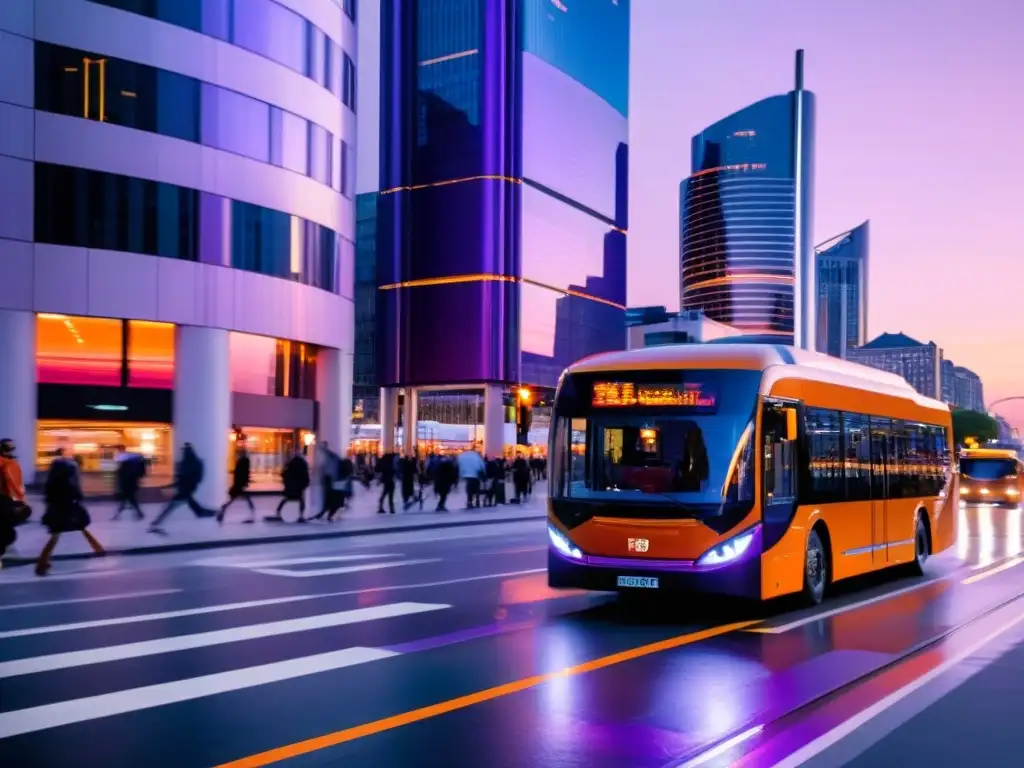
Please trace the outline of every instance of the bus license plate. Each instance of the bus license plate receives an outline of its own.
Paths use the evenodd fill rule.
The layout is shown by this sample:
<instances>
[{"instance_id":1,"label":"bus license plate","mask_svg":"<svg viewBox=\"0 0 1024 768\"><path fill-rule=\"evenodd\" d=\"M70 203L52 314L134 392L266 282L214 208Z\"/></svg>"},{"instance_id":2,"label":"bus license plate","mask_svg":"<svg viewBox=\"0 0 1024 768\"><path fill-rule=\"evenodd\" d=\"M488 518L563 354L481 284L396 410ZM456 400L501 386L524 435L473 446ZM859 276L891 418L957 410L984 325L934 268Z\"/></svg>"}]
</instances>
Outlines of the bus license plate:
<instances>
[{"instance_id":1,"label":"bus license plate","mask_svg":"<svg viewBox=\"0 0 1024 768\"><path fill-rule=\"evenodd\" d=\"M655 577L621 576L617 576L617 587L659 589L659 579Z\"/></svg>"}]
</instances>

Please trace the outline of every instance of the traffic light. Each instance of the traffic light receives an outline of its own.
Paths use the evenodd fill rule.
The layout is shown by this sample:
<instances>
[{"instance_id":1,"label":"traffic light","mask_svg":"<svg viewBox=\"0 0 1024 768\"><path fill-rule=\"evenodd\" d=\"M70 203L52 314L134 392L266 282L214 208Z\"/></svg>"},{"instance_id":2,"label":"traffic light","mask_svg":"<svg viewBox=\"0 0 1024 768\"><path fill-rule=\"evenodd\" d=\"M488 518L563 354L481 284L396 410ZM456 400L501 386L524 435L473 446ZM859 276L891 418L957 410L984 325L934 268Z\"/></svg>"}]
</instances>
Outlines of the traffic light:
<instances>
[{"instance_id":1,"label":"traffic light","mask_svg":"<svg viewBox=\"0 0 1024 768\"><path fill-rule=\"evenodd\" d=\"M518 394L516 412L517 418L516 441L517 445L525 446L529 446L529 433L532 421L532 398L530 390L525 388L520 388Z\"/></svg>"}]
</instances>

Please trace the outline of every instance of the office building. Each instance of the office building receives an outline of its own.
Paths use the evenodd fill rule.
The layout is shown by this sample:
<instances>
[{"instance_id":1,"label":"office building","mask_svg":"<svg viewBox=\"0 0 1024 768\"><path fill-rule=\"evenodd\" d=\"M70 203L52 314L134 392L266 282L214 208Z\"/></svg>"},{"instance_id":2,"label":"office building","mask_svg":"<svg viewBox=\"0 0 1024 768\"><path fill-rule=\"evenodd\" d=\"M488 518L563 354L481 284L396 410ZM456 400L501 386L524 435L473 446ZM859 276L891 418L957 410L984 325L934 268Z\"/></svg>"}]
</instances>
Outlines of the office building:
<instances>
[{"instance_id":1,"label":"office building","mask_svg":"<svg viewBox=\"0 0 1024 768\"><path fill-rule=\"evenodd\" d=\"M5 277L0 291L0 343L6 362L0 385L0 436L15 438L24 467L45 467L55 448L64 448L81 460L87 491L106 482L119 444L151 458L150 484L169 484L175 459L185 441L194 446L207 467L198 501L208 506L223 502L234 448L243 439L252 451L254 474L278 487L280 462L302 446L323 438L341 449L348 439L353 347L355 27L351 2L253 0L228 6L191 0L162 3L125 3L121 0L4 0L0 23L0 242Z\"/></svg>"},{"instance_id":2,"label":"office building","mask_svg":"<svg viewBox=\"0 0 1024 768\"><path fill-rule=\"evenodd\" d=\"M629 0L564 4L541 0L396 0L382 5L380 197L378 203L378 377L382 386L381 415L385 445L398 422L397 392L404 388L404 423L416 418L431 398L463 398L473 418L483 418L487 454L502 452L502 422L514 412L509 397L520 387L529 388L533 402L546 398L564 367L583 355L624 347L628 156Z\"/></svg>"},{"instance_id":3,"label":"office building","mask_svg":"<svg viewBox=\"0 0 1024 768\"><path fill-rule=\"evenodd\" d=\"M884 333L862 346L848 350L847 360L900 375L917 391L924 396L940 399L942 395L941 376L943 350L933 342L923 343L901 333Z\"/></svg>"},{"instance_id":4,"label":"office building","mask_svg":"<svg viewBox=\"0 0 1024 768\"><path fill-rule=\"evenodd\" d=\"M814 126L815 95L803 88L802 52L798 52L795 90L754 103L704 129L691 140L691 174L680 186L680 308L703 311L710 319L786 343L795 340L799 347L814 345L815 298L812 242Z\"/></svg>"},{"instance_id":5,"label":"office building","mask_svg":"<svg viewBox=\"0 0 1024 768\"><path fill-rule=\"evenodd\" d=\"M966 367L953 365L952 361L944 359L942 363L941 376L941 382L942 400L954 407L980 412L986 412L983 385L979 376L974 372Z\"/></svg>"},{"instance_id":6,"label":"office building","mask_svg":"<svg viewBox=\"0 0 1024 768\"><path fill-rule=\"evenodd\" d=\"M377 283L376 248L377 224L377 193L364 193L356 196L356 243L354 295L355 299L355 350L352 418L354 423L378 423L380 389L377 381L376 358L376 317Z\"/></svg>"},{"instance_id":7,"label":"office building","mask_svg":"<svg viewBox=\"0 0 1024 768\"><path fill-rule=\"evenodd\" d=\"M817 323L817 351L845 359L849 349L862 346L867 342L869 222L866 221L857 227L834 237L815 248L817 271L818 312Z\"/></svg>"}]
</instances>

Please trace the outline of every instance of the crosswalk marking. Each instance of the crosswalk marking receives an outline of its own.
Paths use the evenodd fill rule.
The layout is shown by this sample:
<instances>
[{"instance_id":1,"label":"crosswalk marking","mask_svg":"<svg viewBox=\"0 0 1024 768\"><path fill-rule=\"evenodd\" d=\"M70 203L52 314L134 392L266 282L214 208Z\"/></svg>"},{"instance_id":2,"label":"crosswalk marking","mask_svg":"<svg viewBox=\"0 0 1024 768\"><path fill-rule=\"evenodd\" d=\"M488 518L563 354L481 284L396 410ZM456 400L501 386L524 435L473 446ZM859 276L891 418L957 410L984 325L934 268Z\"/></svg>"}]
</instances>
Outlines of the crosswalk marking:
<instances>
[{"instance_id":1,"label":"crosswalk marking","mask_svg":"<svg viewBox=\"0 0 1024 768\"><path fill-rule=\"evenodd\" d=\"M252 569L254 573L266 575L296 578L307 578L337 575L415 565L440 562L440 559L416 559L412 560L372 563L331 568L310 570L296 570L272 568L260 568Z\"/></svg>"},{"instance_id":2,"label":"crosswalk marking","mask_svg":"<svg viewBox=\"0 0 1024 768\"><path fill-rule=\"evenodd\" d=\"M20 603L5 605L0 605L0 611L55 606L69 604L88 603L129 599L167 595L181 592L181 589L162 589L128 593L113 594L98 596Z\"/></svg>"},{"instance_id":3,"label":"crosswalk marking","mask_svg":"<svg viewBox=\"0 0 1024 768\"><path fill-rule=\"evenodd\" d=\"M401 555L393 554L374 554L355 554L301 557L269 560L231 558L233 559L213 559L203 561L199 564L247 569L254 569L336 562L344 562L401 557Z\"/></svg>"},{"instance_id":4,"label":"crosswalk marking","mask_svg":"<svg viewBox=\"0 0 1024 768\"><path fill-rule=\"evenodd\" d=\"M353 647L337 651L176 681L7 712L0 714L0 739L157 707L311 675L396 656L395 652L375 648Z\"/></svg>"},{"instance_id":5,"label":"crosswalk marking","mask_svg":"<svg viewBox=\"0 0 1024 768\"><path fill-rule=\"evenodd\" d=\"M359 623L379 619L412 615L451 608L446 604L404 602L344 611L199 633L47 655L0 662L0 679L107 662L136 658L300 632Z\"/></svg>"}]
</instances>

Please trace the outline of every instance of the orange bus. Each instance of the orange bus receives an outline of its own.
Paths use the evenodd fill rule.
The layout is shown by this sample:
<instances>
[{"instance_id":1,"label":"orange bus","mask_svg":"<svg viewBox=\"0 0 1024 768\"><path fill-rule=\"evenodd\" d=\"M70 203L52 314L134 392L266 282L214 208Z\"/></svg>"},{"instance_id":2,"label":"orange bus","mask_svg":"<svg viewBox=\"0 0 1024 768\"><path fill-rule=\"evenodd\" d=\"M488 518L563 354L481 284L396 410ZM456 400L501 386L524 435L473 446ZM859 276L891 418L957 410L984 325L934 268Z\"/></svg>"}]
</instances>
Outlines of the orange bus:
<instances>
[{"instance_id":1,"label":"orange bus","mask_svg":"<svg viewBox=\"0 0 1024 768\"><path fill-rule=\"evenodd\" d=\"M960 457L960 501L965 505L1019 506L1021 500L1021 495L1024 490L1024 463L1019 458L1016 450L996 448L975 448L962 451Z\"/></svg>"},{"instance_id":2,"label":"orange bus","mask_svg":"<svg viewBox=\"0 0 1024 768\"><path fill-rule=\"evenodd\" d=\"M919 395L899 376L792 347L756 344L711 343L655 347L603 354L580 361L562 373L555 398L549 449L550 484L548 577L550 586L611 591L689 589L761 599L800 593L811 605L820 602L832 582L903 563L922 569L926 559L956 541L957 511L951 418L948 405Z\"/></svg>"}]
</instances>

